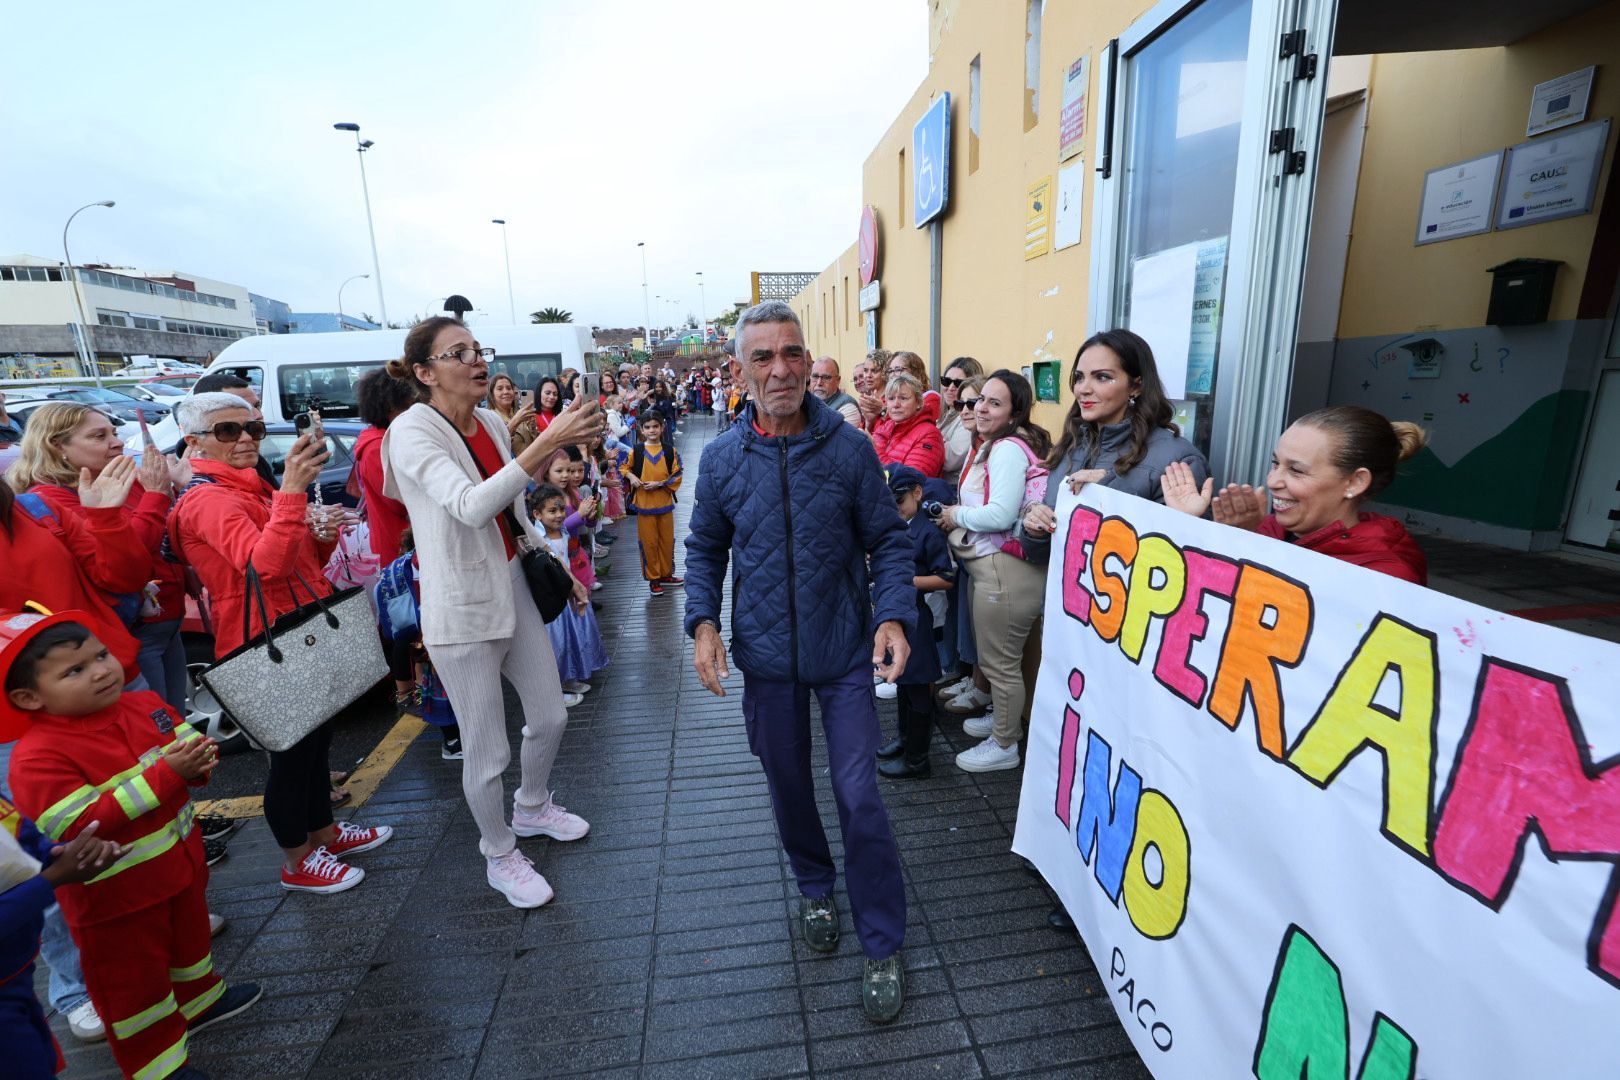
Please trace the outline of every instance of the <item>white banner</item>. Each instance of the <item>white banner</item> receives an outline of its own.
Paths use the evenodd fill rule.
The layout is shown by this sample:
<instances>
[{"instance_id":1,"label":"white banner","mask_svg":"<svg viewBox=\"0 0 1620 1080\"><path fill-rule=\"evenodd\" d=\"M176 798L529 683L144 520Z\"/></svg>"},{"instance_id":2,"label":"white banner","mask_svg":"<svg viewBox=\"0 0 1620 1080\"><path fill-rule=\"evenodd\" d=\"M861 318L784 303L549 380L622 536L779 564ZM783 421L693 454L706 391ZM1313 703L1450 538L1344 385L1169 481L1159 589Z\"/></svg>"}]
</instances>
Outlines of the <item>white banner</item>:
<instances>
[{"instance_id":1,"label":"white banner","mask_svg":"<svg viewBox=\"0 0 1620 1080\"><path fill-rule=\"evenodd\" d=\"M1468 604L1393 578L1092 485L1059 499L1038 684L1014 847L1037 864L1076 920L1120 1018L1156 1078L1366 1079L1620 1077L1620 647Z\"/></svg>"}]
</instances>

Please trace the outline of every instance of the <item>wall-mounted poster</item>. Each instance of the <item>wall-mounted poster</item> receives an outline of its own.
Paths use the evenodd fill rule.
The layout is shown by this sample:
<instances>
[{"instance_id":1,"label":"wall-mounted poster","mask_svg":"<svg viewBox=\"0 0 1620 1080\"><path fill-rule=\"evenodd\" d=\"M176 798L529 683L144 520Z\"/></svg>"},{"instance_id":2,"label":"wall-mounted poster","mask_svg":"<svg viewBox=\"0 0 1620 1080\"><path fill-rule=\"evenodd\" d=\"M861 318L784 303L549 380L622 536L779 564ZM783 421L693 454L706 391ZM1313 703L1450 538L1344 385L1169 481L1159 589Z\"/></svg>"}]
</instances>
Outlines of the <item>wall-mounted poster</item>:
<instances>
[{"instance_id":1,"label":"wall-mounted poster","mask_svg":"<svg viewBox=\"0 0 1620 1080\"><path fill-rule=\"evenodd\" d=\"M1427 171L1424 179L1415 244L1420 245L1491 231L1503 152L1498 150L1467 161L1458 162Z\"/></svg>"},{"instance_id":2,"label":"wall-mounted poster","mask_svg":"<svg viewBox=\"0 0 1620 1080\"><path fill-rule=\"evenodd\" d=\"M1052 229L1053 177L1048 175L1031 184L1027 193L1024 256L1027 261L1043 255L1052 250Z\"/></svg>"},{"instance_id":3,"label":"wall-mounted poster","mask_svg":"<svg viewBox=\"0 0 1620 1080\"><path fill-rule=\"evenodd\" d=\"M1059 162L1065 161L1082 152L1086 133L1089 83L1089 53L1077 59L1066 68L1059 128L1060 135Z\"/></svg>"},{"instance_id":4,"label":"wall-mounted poster","mask_svg":"<svg viewBox=\"0 0 1620 1080\"><path fill-rule=\"evenodd\" d=\"M1508 150L1495 221L1499 230L1589 213L1592 209L1610 126L1608 118L1512 147Z\"/></svg>"},{"instance_id":5,"label":"wall-mounted poster","mask_svg":"<svg viewBox=\"0 0 1620 1080\"><path fill-rule=\"evenodd\" d=\"M1527 137L1533 136L1583 121L1587 114L1596 65L1536 85L1532 94L1532 100L1526 132Z\"/></svg>"},{"instance_id":6,"label":"wall-mounted poster","mask_svg":"<svg viewBox=\"0 0 1620 1080\"><path fill-rule=\"evenodd\" d=\"M1054 249L1059 250L1078 244L1082 233L1082 207L1085 172L1083 159L1059 169L1054 239Z\"/></svg>"}]
</instances>

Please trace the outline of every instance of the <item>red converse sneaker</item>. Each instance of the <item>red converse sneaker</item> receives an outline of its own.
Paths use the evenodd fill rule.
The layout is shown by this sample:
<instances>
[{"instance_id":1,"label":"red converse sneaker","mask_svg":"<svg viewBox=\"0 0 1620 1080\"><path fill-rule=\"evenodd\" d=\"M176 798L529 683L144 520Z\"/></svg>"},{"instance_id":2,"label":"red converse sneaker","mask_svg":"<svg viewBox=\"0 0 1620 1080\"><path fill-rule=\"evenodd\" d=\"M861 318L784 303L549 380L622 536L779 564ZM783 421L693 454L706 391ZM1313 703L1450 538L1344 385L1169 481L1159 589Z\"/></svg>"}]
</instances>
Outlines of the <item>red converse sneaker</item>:
<instances>
[{"instance_id":1,"label":"red converse sneaker","mask_svg":"<svg viewBox=\"0 0 1620 1080\"><path fill-rule=\"evenodd\" d=\"M358 827L346 821L336 822L337 836L326 845L326 850L335 858L339 858L373 849L387 842L393 834L392 826L382 825L370 828Z\"/></svg>"},{"instance_id":2,"label":"red converse sneaker","mask_svg":"<svg viewBox=\"0 0 1620 1080\"><path fill-rule=\"evenodd\" d=\"M334 858L325 847L317 847L310 852L296 870L290 870L283 866L281 874L282 887L287 890L327 894L344 891L360 883L365 874L361 868L348 865Z\"/></svg>"}]
</instances>

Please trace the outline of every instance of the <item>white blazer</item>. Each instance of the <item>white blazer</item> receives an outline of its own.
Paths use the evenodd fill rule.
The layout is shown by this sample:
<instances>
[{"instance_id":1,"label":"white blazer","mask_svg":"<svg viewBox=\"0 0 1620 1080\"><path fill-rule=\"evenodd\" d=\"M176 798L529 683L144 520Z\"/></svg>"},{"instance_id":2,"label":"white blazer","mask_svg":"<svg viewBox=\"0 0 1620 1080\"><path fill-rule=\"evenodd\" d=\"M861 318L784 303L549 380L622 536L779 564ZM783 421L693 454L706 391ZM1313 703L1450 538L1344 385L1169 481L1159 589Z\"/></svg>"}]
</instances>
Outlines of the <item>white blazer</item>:
<instances>
[{"instance_id":1,"label":"white blazer","mask_svg":"<svg viewBox=\"0 0 1620 1080\"><path fill-rule=\"evenodd\" d=\"M493 411L475 408L475 417L489 433L506 464L488 479L483 479L462 437L442 415L425 403L417 403L393 420L381 444L385 494L404 503L408 512L420 565L421 623L424 645L460 644L512 637L516 624L512 581L499 520L504 508L511 506L532 544L542 543L529 521L523 497L531 477L511 458L510 435L504 423Z\"/></svg>"}]
</instances>

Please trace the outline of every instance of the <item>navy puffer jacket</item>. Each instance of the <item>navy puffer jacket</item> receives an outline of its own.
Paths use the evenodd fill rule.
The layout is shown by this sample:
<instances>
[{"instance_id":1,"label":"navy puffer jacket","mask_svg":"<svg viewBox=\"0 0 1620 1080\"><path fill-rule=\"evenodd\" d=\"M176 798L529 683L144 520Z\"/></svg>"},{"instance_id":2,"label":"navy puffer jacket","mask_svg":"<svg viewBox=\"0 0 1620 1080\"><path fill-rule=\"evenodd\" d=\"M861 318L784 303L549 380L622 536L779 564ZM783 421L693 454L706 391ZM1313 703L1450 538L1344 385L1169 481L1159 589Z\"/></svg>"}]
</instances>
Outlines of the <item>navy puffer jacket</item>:
<instances>
[{"instance_id":1,"label":"navy puffer jacket","mask_svg":"<svg viewBox=\"0 0 1620 1080\"><path fill-rule=\"evenodd\" d=\"M753 429L754 407L751 403L731 428L704 448L687 544L685 629L690 636L700 621L719 619L728 556L733 560L732 658L739 670L761 679L814 684L834 680L870 662L875 624L892 620L911 632L916 616L912 546L869 439L812 395L806 394L807 429L796 436L765 438Z\"/></svg>"}]
</instances>

